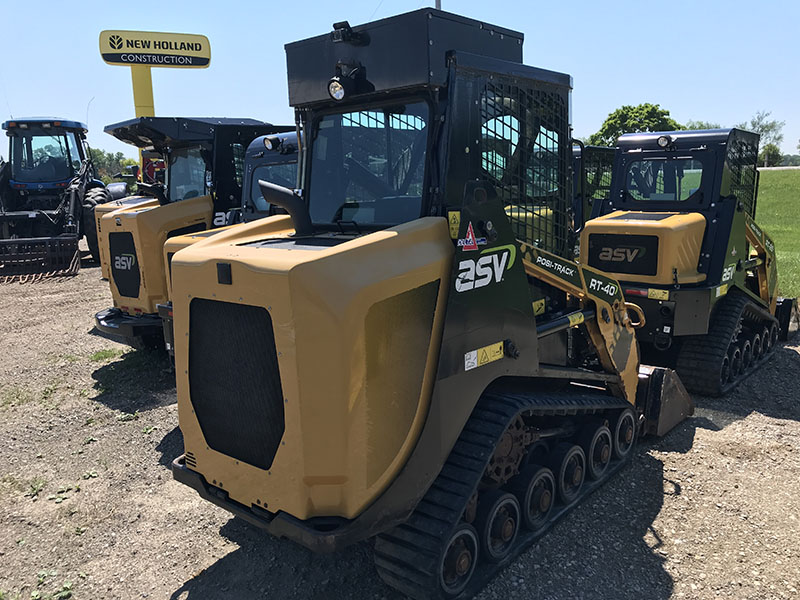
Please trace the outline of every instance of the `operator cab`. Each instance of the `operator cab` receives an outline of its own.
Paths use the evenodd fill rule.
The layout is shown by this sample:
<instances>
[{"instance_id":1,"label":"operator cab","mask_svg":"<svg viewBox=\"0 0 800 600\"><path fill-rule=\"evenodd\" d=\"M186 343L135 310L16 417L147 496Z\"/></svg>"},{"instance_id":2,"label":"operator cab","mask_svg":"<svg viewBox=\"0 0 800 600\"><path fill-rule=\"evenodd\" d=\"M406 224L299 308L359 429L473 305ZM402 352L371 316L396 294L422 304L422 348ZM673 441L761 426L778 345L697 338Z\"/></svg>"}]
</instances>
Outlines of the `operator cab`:
<instances>
[{"instance_id":1,"label":"operator cab","mask_svg":"<svg viewBox=\"0 0 800 600\"><path fill-rule=\"evenodd\" d=\"M8 188L8 193L3 193L4 210L57 210L64 189L78 173L88 153L85 141L86 126L82 123L54 118L32 118L23 120L6 121L2 126L9 138L9 160L1 177L8 180L0 182L3 188Z\"/></svg>"},{"instance_id":2,"label":"operator cab","mask_svg":"<svg viewBox=\"0 0 800 600\"><path fill-rule=\"evenodd\" d=\"M245 156L245 170L241 209L233 218L233 222L248 222L268 216L284 213L283 209L268 203L263 197L258 182L264 180L293 190L297 184L297 166L298 148L296 131L262 136L254 139L248 147Z\"/></svg>"}]
</instances>

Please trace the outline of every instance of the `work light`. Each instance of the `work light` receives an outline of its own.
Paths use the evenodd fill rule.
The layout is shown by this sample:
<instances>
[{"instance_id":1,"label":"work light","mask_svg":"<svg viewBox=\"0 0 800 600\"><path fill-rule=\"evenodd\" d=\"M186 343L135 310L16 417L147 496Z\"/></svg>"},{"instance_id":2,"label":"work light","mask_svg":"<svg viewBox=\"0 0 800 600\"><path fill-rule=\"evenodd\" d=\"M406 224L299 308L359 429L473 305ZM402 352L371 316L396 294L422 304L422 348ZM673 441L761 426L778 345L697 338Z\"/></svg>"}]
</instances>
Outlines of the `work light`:
<instances>
[{"instance_id":1,"label":"work light","mask_svg":"<svg viewBox=\"0 0 800 600\"><path fill-rule=\"evenodd\" d=\"M342 84L338 76L334 76L329 82L328 86L328 90L329 94L334 100L339 101L343 100L345 96L345 88Z\"/></svg>"}]
</instances>

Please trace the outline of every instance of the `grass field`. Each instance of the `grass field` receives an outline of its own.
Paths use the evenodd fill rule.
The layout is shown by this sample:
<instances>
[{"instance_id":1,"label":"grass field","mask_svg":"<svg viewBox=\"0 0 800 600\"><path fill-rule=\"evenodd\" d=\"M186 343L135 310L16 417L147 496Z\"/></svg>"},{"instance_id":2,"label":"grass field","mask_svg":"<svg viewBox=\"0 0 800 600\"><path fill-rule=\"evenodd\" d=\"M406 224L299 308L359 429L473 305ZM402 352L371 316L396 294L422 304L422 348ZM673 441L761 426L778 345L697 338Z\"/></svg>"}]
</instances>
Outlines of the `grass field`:
<instances>
[{"instance_id":1,"label":"grass field","mask_svg":"<svg viewBox=\"0 0 800 600\"><path fill-rule=\"evenodd\" d=\"M800 296L800 169L796 170L773 170L761 171L760 178L756 221L768 233L775 243L777 252L779 279L779 292L785 296Z\"/></svg>"}]
</instances>

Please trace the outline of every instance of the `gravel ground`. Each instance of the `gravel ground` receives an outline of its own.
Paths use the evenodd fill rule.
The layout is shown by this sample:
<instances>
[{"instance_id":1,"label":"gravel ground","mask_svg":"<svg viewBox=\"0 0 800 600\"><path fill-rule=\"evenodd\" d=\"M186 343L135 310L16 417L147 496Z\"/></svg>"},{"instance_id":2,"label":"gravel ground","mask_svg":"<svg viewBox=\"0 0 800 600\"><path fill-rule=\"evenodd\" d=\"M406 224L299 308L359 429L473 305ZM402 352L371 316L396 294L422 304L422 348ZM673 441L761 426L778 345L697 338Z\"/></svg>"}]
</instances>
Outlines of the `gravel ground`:
<instances>
[{"instance_id":1,"label":"gravel ground","mask_svg":"<svg viewBox=\"0 0 800 600\"><path fill-rule=\"evenodd\" d=\"M373 571L369 544L360 544L334 556L317 556L286 541L275 540L206 502L172 479L167 464L182 451L173 379L160 355L128 349L91 334L93 313L110 305L110 293L97 268L87 264L76 278L0 287L0 600L19 598L139 598L192 600L221 598L328 599L400 599ZM800 410L794 377L800 374L800 346L784 346L728 399L697 398L698 413L662 440L640 443L632 463L557 525L486 587L480 599L628 598L800 598Z\"/></svg>"}]
</instances>

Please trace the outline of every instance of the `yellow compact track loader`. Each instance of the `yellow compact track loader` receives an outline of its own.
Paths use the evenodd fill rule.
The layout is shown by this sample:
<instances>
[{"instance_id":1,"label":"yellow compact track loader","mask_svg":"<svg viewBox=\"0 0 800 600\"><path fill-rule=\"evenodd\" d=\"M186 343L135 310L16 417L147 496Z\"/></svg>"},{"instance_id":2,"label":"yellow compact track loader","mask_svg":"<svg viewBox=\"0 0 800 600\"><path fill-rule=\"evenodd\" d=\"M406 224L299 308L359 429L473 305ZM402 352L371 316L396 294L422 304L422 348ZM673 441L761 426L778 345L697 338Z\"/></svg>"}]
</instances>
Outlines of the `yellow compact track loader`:
<instances>
[{"instance_id":1,"label":"yellow compact track loader","mask_svg":"<svg viewBox=\"0 0 800 600\"><path fill-rule=\"evenodd\" d=\"M437 10L423 9L358 27L341 22L328 34L287 45L289 96L303 132L298 190L259 182L265 200L289 212L230 228L177 252L171 261L179 417L186 452L172 463L174 477L214 503L276 535L324 553L372 536L379 575L390 585L415 598L467 598L555 522L621 468L632 455L637 433L663 434L692 411L692 403L673 370L639 366L635 333L642 311L625 301L617 280L571 259L571 202L570 76L522 65L522 34Z\"/></svg>"},{"instance_id":2,"label":"yellow compact track loader","mask_svg":"<svg viewBox=\"0 0 800 600\"><path fill-rule=\"evenodd\" d=\"M798 329L797 300L778 296L777 265L774 242L756 223L758 134L736 129L628 134L620 136L609 198L593 205L595 218L587 222L581 233L581 261L610 273L622 282L625 298L642 306L647 324L636 333L648 362L676 368L684 384L693 392L710 395L722 395L759 367L781 339L786 339Z\"/></svg>"},{"instance_id":3,"label":"yellow compact track loader","mask_svg":"<svg viewBox=\"0 0 800 600\"><path fill-rule=\"evenodd\" d=\"M167 239L184 234L207 231L227 224L233 213L241 208L245 150L256 136L292 131L293 127L273 125L252 119L142 117L106 127L105 131L121 140L142 148L151 149L166 157L166 185L138 183L147 197L138 196L119 200L119 209L104 213L97 223L99 240L109 264L109 282L114 306L95 315L95 327L103 335L135 347L159 347L163 345L162 323L157 306L168 301L167 272L163 259L163 248Z\"/></svg>"}]
</instances>

